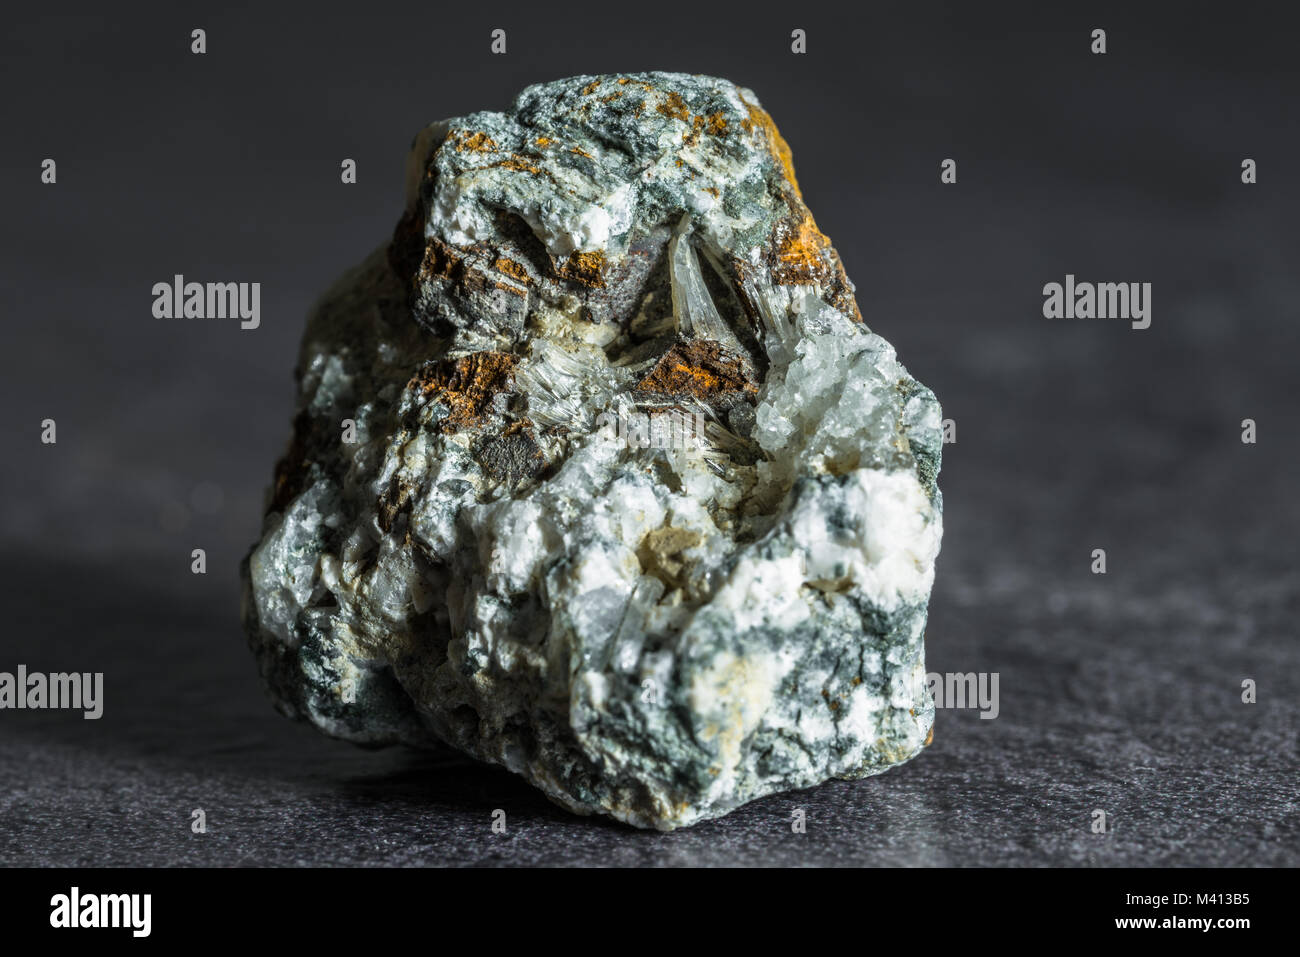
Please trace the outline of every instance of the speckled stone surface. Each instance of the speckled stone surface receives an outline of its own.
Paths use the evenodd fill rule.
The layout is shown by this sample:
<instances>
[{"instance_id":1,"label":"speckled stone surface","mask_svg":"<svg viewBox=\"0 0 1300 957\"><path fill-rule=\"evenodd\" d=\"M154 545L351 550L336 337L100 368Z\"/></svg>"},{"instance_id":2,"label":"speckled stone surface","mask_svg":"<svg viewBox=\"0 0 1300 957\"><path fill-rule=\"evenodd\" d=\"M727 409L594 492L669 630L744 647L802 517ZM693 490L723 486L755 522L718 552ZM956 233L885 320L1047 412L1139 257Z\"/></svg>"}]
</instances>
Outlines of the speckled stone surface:
<instances>
[{"instance_id":1,"label":"speckled stone surface","mask_svg":"<svg viewBox=\"0 0 1300 957\"><path fill-rule=\"evenodd\" d=\"M766 794L880 773L919 754L931 738L934 704L926 689L923 634L942 530L940 405L861 315L838 255L802 200L789 147L754 92L714 76L638 72L566 78L526 88L504 112L483 111L429 125L417 135L408 160L407 206L391 240L334 285L309 316L299 359L293 434L268 494L262 535L245 560L244 622L269 692L280 709L346 741L450 747L520 774L565 808L663 831L717 817Z\"/></svg>"}]
</instances>

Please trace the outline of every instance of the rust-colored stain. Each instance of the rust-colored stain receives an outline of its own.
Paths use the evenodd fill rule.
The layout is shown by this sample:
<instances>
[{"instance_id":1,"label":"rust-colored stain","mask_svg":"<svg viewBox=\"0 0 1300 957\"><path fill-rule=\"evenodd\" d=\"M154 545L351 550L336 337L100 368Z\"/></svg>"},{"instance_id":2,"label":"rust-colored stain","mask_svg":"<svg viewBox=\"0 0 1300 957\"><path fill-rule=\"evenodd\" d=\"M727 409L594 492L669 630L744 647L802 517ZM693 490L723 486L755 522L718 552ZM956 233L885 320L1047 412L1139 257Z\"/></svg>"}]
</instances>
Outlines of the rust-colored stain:
<instances>
[{"instance_id":1,"label":"rust-colored stain","mask_svg":"<svg viewBox=\"0 0 1300 957\"><path fill-rule=\"evenodd\" d=\"M509 437L518 434L522 434L530 436L534 434L534 424L529 418L521 418L510 423L501 433L501 437Z\"/></svg>"},{"instance_id":2,"label":"rust-colored stain","mask_svg":"<svg viewBox=\"0 0 1300 957\"><path fill-rule=\"evenodd\" d=\"M741 128L747 132L756 132L765 139L768 150L781 165L797 196L802 197L794 170L791 150L768 113L759 106L751 103L742 96L741 98L748 112L748 118L741 121Z\"/></svg>"},{"instance_id":3,"label":"rust-colored stain","mask_svg":"<svg viewBox=\"0 0 1300 957\"><path fill-rule=\"evenodd\" d=\"M663 101L655 109L664 116L680 120L687 123L691 122L691 114L684 99L675 91L669 91Z\"/></svg>"},{"instance_id":4,"label":"rust-colored stain","mask_svg":"<svg viewBox=\"0 0 1300 957\"><path fill-rule=\"evenodd\" d=\"M593 81L581 90L582 95L589 95L595 92L595 91L600 85L601 81L598 79Z\"/></svg>"},{"instance_id":5,"label":"rust-colored stain","mask_svg":"<svg viewBox=\"0 0 1300 957\"><path fill-rule=\"evenodd\" d=\"M933 737L933 726L932 726L924 742L923 746L928 746L932 743Z\"/></svg>"},{"instance_id":6,"label":"rust-colored stain","mask_svg":"<svg viewBox=\"0 0 1300 957\"><path fill-rule=\"evenodd\" d=\"M426 243L424 254L416 274L416 279L421 282L440 280L450 282L467 291L495 289L523 298L527 298L527 291L514 284L494 278L467 262L469 251L454 247L435 238L429 238ZM507 258L498 257L492 261L492 267L498 272L526 286L532 281L523 265Z\"/></svg>"},{"instance_id":7,"label":"rust-colored stain","mask_svg":"<svg viewBox=\"0 0 1300 957\"><path fill-rule=\"evenodd\" d=\"M775 253L772 269L772 279L779 284L809 284L828 280L831 269L824 252L830 242L818 229L811 215L804 209L804 215L796 223L786 219L779 220L773 230L772 243Z\"/></svg>"},{"instance_id":8,"label":"rust-colored stain","mask_svg":"<svg viewBox=\"0 0 1300 957\"><path fill-rule=\"evenodd\" d=\"M493 267L499 272L525 285L531 284L532 279L526 267L517 261L504 257L499 257L493 261Z\"/></svg>"},{"instance_id":9,"label":"rust-colored stain","mask_svg":"<svg viewBox=\"0 0 1300 957\"><path fill-rule=\"evenodd\" d=\"M549 146L553 143L552 139L544 136L536 137L535 145L541 148L545 148Z\"/></svg>"},{"instance_id":10,"label":"rust-colored stain","mask_svg":"<svg viewBox=\"0 0 1300 957\"><path fill-rule=\"evenodd\" d=\"M463 263L463 257L451 246L435 238L429 238L426 243L425 252L417 272L417 280L428 281L439 278L444 279L454 279Z\"/></svg>"},{"instance_id":11,"label":"rust-colored stain","mask_svg":"<svg viewBox=\"0 0 1300 957\"><path fill-rule=\"evenodd\" d=\"M503 168L521 172L526 172L537 175L542 175L544 170L531 162L527 158L513 154L507 158L496 163L490 164L485 168Z\"/></svg>"},{"instance_id":12,"label":"rust-colored stain","mask_svg":"<svg viewBox=\"0 0 1300 957\"><path fill-rule=\"evenodd\" d=\"M594 159L593 155L577 146L571 148L570 152L590 159Z\"/></svg>"},{"instance_id":13,"label":"rust-colored stain","mask_svg":"<svg viewBox=\"0 0 1300 957\"><path fill-rule=\"evenodd\" d=\"M742 392L757 395L757 386L748 380L741 360L725 352L717 342L706 340L695 340L687 342L678 341L662 356L651 370L635 387L640 391L688 395L703 400L726 393Z\"/></svg>"},{"instance_id":14,"label":"rust-colored stain","mask_svg":"<svg viewBox=\"0 0 1300 957\"><path fill-rule=\"evenodd\" d=\"M519 357L508 353L485 351L472 353L455 359L444 359L428 364L417 373L408 386L447 406L450 414L438 423L438 430L443 433L454 432L479 424L493 399L511 386Z\"/></svg>"},{"instance_id":15,"label":"rust-colored stain","mask_svg":"<svg viewBox=\"0 0 1300 957\"><path fill-rule=\"evenodd\" d=\"M683 142L687 145L695 145L698 141L700 135L704 127L704 117L701 115L695 115L692 120L692 128L683 134Z\"/></svg>"},{"instance_id":16,"label":"rust-colored stain","mask_svg":"<svg viewBox=\"0 0 1300 957\"><path fill-rule=\"evenodd\" d=\"M489 153L498 151L497 144L485 132L479 131L470 135L460 132L454 135L454 148L459 152Z\"/></svg>"},{"instance_id":17,"label":"rust-colored stain","mask_svg":"<svg viewBox=\"0 0 1300 957\"><path fill-rule=\"evenodd\" d=\"M663 101L655 109L664 116L684 122L690 127L683 135L683 142L688 145L695 145L702 134L721 136L727 133L727 120L721 111L710 114L693 115L682 97L674 91L669 91Z\"/></svg>"},{"instance_id":18,"label":"rust-colored stain","mask_svg":"<svg viewBox=\"0 0 1300 957\"><path fill-rule=\"evenodd\" d=\"M593 288L601 288L606 285L603 273L606 263L605 254L600 251L587 252L575 251L564 262L557 264L556 271L559 276Z\"/></svg>"}]
</instances>

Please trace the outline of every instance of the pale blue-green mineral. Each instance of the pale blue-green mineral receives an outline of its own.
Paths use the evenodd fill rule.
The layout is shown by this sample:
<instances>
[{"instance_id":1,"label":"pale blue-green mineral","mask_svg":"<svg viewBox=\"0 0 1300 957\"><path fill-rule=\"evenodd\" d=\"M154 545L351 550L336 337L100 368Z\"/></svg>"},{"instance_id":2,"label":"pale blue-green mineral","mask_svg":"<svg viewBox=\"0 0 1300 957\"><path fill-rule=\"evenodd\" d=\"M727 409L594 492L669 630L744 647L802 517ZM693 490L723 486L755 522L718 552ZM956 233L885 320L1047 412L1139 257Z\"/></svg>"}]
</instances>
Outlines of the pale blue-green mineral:
<instances>
[{"instance_id":1,"label":"pale blue-green mineral","mask_svg":"<svg viewBox=\"0 0 1300 957\"><path fill-rule=\"evenodd\" d=\"M786 144L752 92L709 76L652 73L574 78L527 88L506 112L482 112L427 127L410 154L406 209L391 241L341 280L312 312L302 346L294 437L269 494L263 536L245 561L244 620L266 684L281 709L339 737L363 743L445 744L521 774L565 808L665 830L720 815L765 794L877 773L913 756L929 741L934 704L925 690L923 632L941 534L940 410L932 393L908 375L889 344L865 326L837 255L803 203Z\"/></svg>"}]
</instances>

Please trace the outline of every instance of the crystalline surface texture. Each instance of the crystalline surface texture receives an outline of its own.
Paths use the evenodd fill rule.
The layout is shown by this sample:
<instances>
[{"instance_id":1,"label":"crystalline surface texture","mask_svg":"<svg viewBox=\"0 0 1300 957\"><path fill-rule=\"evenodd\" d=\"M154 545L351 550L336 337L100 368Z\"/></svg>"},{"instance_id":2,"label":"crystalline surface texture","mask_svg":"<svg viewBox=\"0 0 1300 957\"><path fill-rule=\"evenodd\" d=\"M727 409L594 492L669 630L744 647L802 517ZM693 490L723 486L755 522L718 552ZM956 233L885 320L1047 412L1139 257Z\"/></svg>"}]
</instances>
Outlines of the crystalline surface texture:
<instances>
[{"instance_id":1,"label":"crystalline surface texture","mask_svg":"<svg viewBox=\"0 0 1300 957\"><path fill-rule=\"evenodd\" d=\"M923 634L941 533L939 405L864 322L839 259L802 200L787 146L752 92L715 77L655 73L574 78L527 88L507 112L481 112L428 127L410 153L406 208L391 241L339 281L313 310L302 344L294 434L269 492L263 535L244 562L244 622L268 689L281 710L354 742L447 745L521 774L563 807L665 830L720 815L764 794L877 773L913 756L929 741L934 705L925 691Z\"/></svg>"}]
</instances>

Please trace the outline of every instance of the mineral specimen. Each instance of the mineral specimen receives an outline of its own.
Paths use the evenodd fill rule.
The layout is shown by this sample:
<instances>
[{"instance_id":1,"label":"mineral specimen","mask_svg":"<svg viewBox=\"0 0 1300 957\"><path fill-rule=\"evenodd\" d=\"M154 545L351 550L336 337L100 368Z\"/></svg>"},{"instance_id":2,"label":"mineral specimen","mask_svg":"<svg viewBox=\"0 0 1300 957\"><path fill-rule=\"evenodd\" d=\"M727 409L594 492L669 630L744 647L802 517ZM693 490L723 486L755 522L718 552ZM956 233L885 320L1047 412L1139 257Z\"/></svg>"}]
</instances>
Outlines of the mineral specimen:
<instances>
[{"instance_id":1,"label":"mineral specimen","mask_svg":"<svg viewBox=\"0 0 1300 957\"><path fill-rule=\"evenodd\" d=\"M302 344L294 435L270 489L262 539L244 561L244 621L269 691L283 711L356 743L445 744L523 775L563 807L665 830L723 814L760 795L881 772L927 745L934 714L924 681L923 631L941 533L940 412L933 394L909 376L886 341L867 330L838 257L804 205L786 144L752 92L708 76L648 73L581 77L526 88L507 113L481 112L430 126L416 138L409 161L407 206L391 241L343 278L314 309Z\"/></svg>"}]
</instances>

